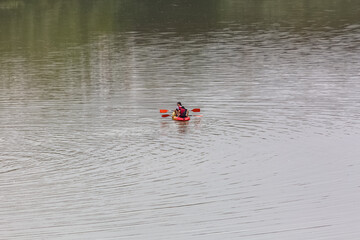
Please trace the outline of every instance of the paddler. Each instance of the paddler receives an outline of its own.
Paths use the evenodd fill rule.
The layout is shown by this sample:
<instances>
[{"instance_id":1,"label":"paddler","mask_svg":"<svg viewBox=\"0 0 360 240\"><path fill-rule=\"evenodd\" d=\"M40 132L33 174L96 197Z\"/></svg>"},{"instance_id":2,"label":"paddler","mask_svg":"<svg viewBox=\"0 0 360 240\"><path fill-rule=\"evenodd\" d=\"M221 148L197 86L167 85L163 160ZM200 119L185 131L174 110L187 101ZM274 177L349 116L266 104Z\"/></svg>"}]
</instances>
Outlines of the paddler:
<instances>
[{"instance_id":1,"label":"paddler","mask_svg":"<svg viewBox=\"0 0 360 240\"><path fill-rule=\"evenodd\" d=\"M188 117L188 110L183 106L182 106L181 102L177 102L177 107L175 111L176 116L179 117L183 118Z\"/></svg>"}]
</instances>

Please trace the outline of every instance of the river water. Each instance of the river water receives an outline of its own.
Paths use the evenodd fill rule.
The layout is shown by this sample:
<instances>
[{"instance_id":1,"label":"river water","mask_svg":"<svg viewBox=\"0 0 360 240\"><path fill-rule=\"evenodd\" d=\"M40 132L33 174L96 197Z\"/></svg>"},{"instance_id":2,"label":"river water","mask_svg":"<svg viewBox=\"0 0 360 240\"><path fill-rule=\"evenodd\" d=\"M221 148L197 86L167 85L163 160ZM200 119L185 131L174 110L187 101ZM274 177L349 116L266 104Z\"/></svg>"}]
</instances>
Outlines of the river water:
<instances>
[{"instance_id":1,"label":"river water","mask_svg":"<svg viewBox=\"0 0 360 240\"><path fill-rule=\"evenodd\" d=\"M360 2L353 0L314 1L302 0L172 0L164 1L120 0L73 0L0 0L0 239L257 239L318 239L360 239L360 209L360 136ZM160 116L159 109L174 109L178 100L189 109L200 108L202 117L195 116L188 122L176 122Z\"/></svg>"}]
</instances>

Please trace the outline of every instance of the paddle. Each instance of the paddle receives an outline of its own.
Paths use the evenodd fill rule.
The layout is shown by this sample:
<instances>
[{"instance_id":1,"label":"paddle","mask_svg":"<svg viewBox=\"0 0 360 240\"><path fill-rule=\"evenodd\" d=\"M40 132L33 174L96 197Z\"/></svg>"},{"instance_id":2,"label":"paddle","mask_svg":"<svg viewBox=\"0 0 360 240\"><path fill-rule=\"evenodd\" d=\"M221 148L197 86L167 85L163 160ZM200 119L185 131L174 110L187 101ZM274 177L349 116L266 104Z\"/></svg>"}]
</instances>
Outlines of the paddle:
<instances>
[{"instance_id":1,"label":"paddle","mask_svg":"<svg viewBox=\"0 0 360 240\"><path fill-rule=\"evenodd\" d=\"M195 108L191 110L190 111L196 112L200 112L200 108ZM160 109L160 113L167 113L169 110L164 109Z\"/></svg>"},{"instance_id":2,"label":"paddle","mask_svg":"<svg viewBox=\"0 0 360 240\"><path fill-rule=\"evenodd\" d=\"M168 117L173 115L165 114L161 116L164 117ZM197 117L201 117L204 115L188 115L191 116Z\"/></svg>"}]
</instances>

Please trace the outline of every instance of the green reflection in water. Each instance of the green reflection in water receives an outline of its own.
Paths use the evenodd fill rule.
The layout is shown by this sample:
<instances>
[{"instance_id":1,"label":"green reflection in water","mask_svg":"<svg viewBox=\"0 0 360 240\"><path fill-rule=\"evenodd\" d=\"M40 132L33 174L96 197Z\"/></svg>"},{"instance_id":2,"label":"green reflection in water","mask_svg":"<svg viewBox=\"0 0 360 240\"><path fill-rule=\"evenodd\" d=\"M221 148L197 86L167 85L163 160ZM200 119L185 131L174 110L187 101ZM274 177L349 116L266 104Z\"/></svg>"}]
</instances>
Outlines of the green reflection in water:
<instances>
[{"instance_id":1,"label":"green reflection in water","mask_svg":"<svg viewBox=\"0 0 360 240\"><path fill-rule=\"evenodd\" d=\"M76 0L72 1L58 0L30 0L26 1L14 0L0 1L0 33L0 51L15 50L22 47L34 49L34 50L47 44L57 47L70 43L87 43L93 35L133 31L150 32L174 31L181 34L205 32L230 27L234 23L242 25L244 29L253 30L267 28L276 24L280 26L286 26L296 29L311 28L315 29L327 27L340 28L345 25L358 24L360 17L359 11L360 7L360 2L355 0L344 1L340 0L331 1L287 0L202 0L156 0L152 1L136 0Z\"/></svg>"},{"instance_id":2,"label":"green reflection in water","mask_svg":"<svg viewBox=\"0 0 360 240\"><path fill-rule=\"evenodd\" d=\"M263 39L262 32L277 31L293 32L295 37L302 41L301 36L310 32L318 32L336 34L344 28L358 29L360 17L360 1L354 0L314 0L170 0L43 0L0 0L0 61L2 68L0 72L1 81L11 82L13 78L22 79L32 85L39 85L68 78L81 79L87 83L91 77L99 77L91 71L96 67L98 72L105 72L100 66L107 65L107 72L118 74L117 78L128 79L131 71L134 51L154 40L154 34L159 38L169 38L169 41L176 41L180 38L190 40L197 38L207 44L207 34L222 33L228 39L230 34L249 36L254 35L258 40ZM222 43L222 35L219 34L210 41ZM159 41L154 44L162 44L167 41ZM82 81L77 85L84 85ZM142 56L138 55L140 61Z\"/></svg>"}]
</instances>

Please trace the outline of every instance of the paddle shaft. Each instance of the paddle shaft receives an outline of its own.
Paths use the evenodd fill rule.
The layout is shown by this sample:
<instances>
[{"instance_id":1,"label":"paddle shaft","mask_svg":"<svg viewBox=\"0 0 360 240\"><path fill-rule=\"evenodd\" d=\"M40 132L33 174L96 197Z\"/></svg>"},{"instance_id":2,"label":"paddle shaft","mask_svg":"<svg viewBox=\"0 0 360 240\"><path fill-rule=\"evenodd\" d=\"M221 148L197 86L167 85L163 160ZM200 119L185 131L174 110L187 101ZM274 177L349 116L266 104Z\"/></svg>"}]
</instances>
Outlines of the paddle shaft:
<instances>
[{"instance_id":1,"label":"paddle shaft","mask_svg":"<svg viewBox=\"0 0 360 240\"><path fill-rule=\"evenodd\" d=\"M170 111L171 110L161 109L160 108L160 113L166 113ZM196 112L200 112L200 108L195 108L191 110L190 111Z\"/></svg>"},{"instance_id":2,"label":"paddle shaft","mask_svg":"<svg viewBox=\"0 0 360 240\"><path fill-rule=\"evenodd\" d=\"M161 116L164 117L166 117L173 116L169 114L165 114ZM201 117L204 115L189 115L187 116Z\"/></svg>"}]
</instances>

